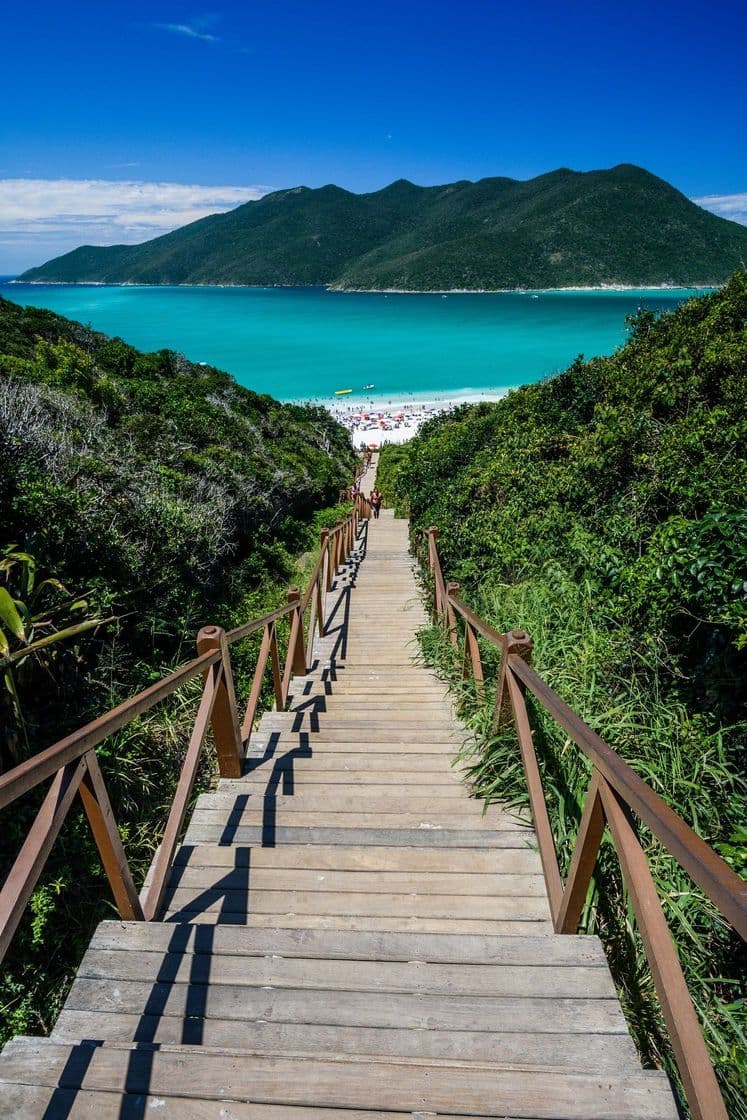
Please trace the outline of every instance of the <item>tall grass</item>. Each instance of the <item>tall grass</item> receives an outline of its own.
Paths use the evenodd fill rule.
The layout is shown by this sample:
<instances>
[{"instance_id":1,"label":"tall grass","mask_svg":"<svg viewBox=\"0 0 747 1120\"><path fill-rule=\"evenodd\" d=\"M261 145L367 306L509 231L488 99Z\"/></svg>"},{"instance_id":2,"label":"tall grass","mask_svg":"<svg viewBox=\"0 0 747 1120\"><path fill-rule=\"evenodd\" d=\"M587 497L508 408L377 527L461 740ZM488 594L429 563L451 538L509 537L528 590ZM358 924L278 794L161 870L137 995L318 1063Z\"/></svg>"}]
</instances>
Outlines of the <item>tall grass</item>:
<instances>
[{"instance_id":1,"label":"tall grass","mask_svg":"<svg viewBox=\"0 0 747 1120\"><path fill-rule=\"evenodd\" d=\"M534 639L533 663L542 676L706 841L722 851L738 867L743 858L745 787L730 758L745 727L712 731L677 700L676 674L660 641L635 635L599 612L592 585L571 581L559 570L545 570L543 579L494 588L470 604L498 630L527 629ZM732 1117L747 1118L747 1015L742 999L745 961L742 943L709 901L645 827L639 833L730 1113ZM581 932L598 934L603 942L630 1028L644 1063L664 1067L678 1084L675 1064L642 944L611 840L606 836L582 917ZM529 802L514 729L490 733L498 655L482 643L488 686L484 701L478 704L472 684L461 681L461 669L442 631L435 627L420 634L425 657L452 683L461 716L476 733L479 747L466 757L476 796L520 806ZM590 774L590 763L539 704L529 700L530 717L562 874L567 873Z\"/></svg>"}]
</instances>

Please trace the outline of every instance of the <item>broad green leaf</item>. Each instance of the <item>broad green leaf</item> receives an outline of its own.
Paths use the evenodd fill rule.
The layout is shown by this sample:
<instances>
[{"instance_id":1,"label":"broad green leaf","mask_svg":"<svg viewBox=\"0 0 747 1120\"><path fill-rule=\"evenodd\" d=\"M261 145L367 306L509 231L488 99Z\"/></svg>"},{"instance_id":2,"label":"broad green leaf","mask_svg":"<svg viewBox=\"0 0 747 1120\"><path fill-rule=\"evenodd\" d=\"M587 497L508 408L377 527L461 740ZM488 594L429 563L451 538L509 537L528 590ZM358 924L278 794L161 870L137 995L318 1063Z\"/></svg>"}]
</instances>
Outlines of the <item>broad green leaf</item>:
<instances>
[{"instance_id":1,"label":"broad green leaf","mask_svg":"<svg viewBox=\"0 0 747 1120\"><path fill-rule=\"evenodd\" d=\"M0 655L6 654L9 650L10 646L7 638L1 628L0 631Z\"/></svg>"},{"instance_id":2,"label":"broad green leaf","mask_svg":"<svg viewBox=\"0 0 747 1120\"><path fill-rule=\"evenodd\" d=\"M0 618L10 630L13 635L20 640L24 640L25 636L25 631L23 623L14 602L6 588L0 587Z\"/></svg>"}]
</instances>

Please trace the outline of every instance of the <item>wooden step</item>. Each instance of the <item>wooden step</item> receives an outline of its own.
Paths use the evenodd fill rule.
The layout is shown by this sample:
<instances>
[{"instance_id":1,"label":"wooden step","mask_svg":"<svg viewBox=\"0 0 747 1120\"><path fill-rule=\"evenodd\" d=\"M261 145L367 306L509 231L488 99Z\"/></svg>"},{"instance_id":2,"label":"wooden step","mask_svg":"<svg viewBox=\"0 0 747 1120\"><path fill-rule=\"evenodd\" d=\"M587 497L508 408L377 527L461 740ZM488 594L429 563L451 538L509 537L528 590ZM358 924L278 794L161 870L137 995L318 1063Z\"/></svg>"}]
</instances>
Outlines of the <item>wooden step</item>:
<instances>
[{"instance_id":1,"label":"wooden step","mask_svg":"<svg viewBox=\"0 0 747 1120\"><path fill-rule=\"evenodd\" d=\"M33 1085L49 1088L134 1095L149 1094L154 1101L178 1100L171 1115L192 1115L190 1100L236 1102L305 1108L369 1109L373 1100L380 1111L471 1115L479 1117L531 1117L541 1120L677 1120L667 1080L661 1072L600 1076L578 1073L491 1069L474 1063L379 1060L340 1055L336 1059L256 1055L237 1048L233 1051L169 1046L147 1049L113 1045L74 1047L44 1040L18 1039L6 1049L3 1065L2 1093L11 1106L26 1107L13 1086Z\"/></svg>"},{"instance_id":2,"label":"wooden step","mask_svg":"<svg viewBox=\"0 0 747 1120\"><path fill-rule=\"evenodd\" d=\"M217 877L222 877L220 869L244 867L259 869L335 870L377 874L387 872L409 877L414 884L420 876L436 874L493 878L498 875L538 874L542 871L539 854L535 848L527 846L521 849L501 848L488 851L454 848L433 850L402 847L331 847L309 844L305 845L285 845L275 848L205 845L182 845L174 860L174 868L205 867L215 869Z\"/></svg>"},{"instance_id":3,"label":"wooden step","mask_svg":"<svg viewBox=\"0 0 747 1120\"><path fill-rule=\"evenodd\" d=\"M268 821L258 825L228 824L224 821L191 820L184 840L185 844L259 845L272 847L287 844L307 844L420 848L465 848L488 849L509 848L536 849L536 840L532 829L517 828L513 831L462 829L452 827L406 828L323 827L318 823L314 826L300 826L297 820L287 825Z\"/></svg>"},{"instance_id":4,"label":"wooden step","mask_svg":"<svg viewBox=\"0 0 747 1120\"><path fill-rule=\"evenodd\" d=\"M233 885L241 878L239 873L211 886L178 886L167 890L165 898L166 913L172 916L179 912L186 921L190 912L202 915L217 914L229 921L228 915L234 915L236 922L267 914L318 917L416 919L473 922L550 921L550 913L545 895L531 891L525 894L504 894L499 896L393 892L379 891L371 892L325 889L322 883L315 889L269 889L252 886L247 882L240 886Z\"/></svg>"},{"instance_id":5,"label":"wooden step","mask_svg":"<svg viewBox=\"0 0 747 1120\"><path fill-rule=\"evenodd\" d=\"M222 812L227 819L264 810L270 805L279 812L308 813L320 813L331 815L356 813L362 819L376 815L385 818L394 814L402 818L410 816L448 815L449 822L462 820L473 822L475 827L512 828L517 824L529 825L526 813L509 812L492 805L483 816L480 803L471 803L464 788L457 786L458 804L454 805L454 797L437 786L435 794L423 794L413 797L406 796L396 787L392 790L385 786L380 794L374 793L371 784L362 787L336 788L330 792L317 792L311 787L302 786L292 795L257 790L242 783L241 791L223 785L217 792L199 795L194 812Z\"/></svg>"},{"instance_id":6,"label":"wooden step","mask_svg":"<svg viewBox=\"0 0 747 1120\"><path fill-rule=\"evenodd\" d=\"M343 1054L396 1058L480 1062L495 1068L549 1069L621 1074L627 1070L634 1074L641 1071L636 1052L627 1034L598 1034L528 1033L506 1030L496 1032L487 1030L464 1032L433 1029L413 1031L408 1030L330 1025L256 1022L242 1037L246 1049L254 1053L320 1056ZM117 1043L128 1043L137 1039L152 1043L178 1044L191 1041L207 1047L237 1046L236 1020L151 1014L139 1015L107 1012L66 1010L61 1013L52 1038L60 1042L102 1039Z\"/></svg>"},{"instance_id":7,"label":"wooden step","mask_svg":"<svg viewBox=\"0 0 747 1120\"><path fill-rule=\"evenodd\" d=\"M504 872L491 875L472 874L468 872L420 872L415 881L412 872L385 871L354 871L335 868L292 868L269 865L261 869L249 862L246 867L232 867L217 875L214 865L194 865L176 867L168 883L173 888L206 890L219 885L221 890L233 889L254 891L326 892L376 894L432 895L451 896L457 906L460 896L519 897L527 896L544 897L545 890L543 874L512 874Z\"/></svg>"},{"instance_id":8,"label":"wooden step","mask_svg":"<svg viewBox=\"0 0 747 1120\"><path fill-rule=\"evenodd\" d=\"M249 930L229 924L206 932L189 926L109 920L99 923L91 941L91 948L117 950L126 946L133 950L229 955L248 957L273 953L301 958L409 961L472 965L496 964L553 967L579 966L607 969L606 958L600 940L594 936L569 936L545 935L500 937L451 934L438 935L302 930L283 928ZM425 853L405 853L418 856Z\"/></svg>"}]
</instances>

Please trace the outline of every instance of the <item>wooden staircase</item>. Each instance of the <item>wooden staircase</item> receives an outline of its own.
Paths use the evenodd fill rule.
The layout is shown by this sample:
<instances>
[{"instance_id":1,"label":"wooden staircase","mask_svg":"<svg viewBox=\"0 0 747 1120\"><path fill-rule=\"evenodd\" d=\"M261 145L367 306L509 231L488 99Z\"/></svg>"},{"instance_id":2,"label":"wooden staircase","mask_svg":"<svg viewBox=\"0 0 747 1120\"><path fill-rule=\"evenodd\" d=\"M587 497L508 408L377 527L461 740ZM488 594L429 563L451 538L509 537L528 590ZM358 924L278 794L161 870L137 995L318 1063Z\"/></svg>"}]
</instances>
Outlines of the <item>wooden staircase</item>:
<instances>
[{"instance_id":1,"label":"wooden staircase","mask_svg":"<svg viewBox=\"0 0 747 1120\"><path fill-rule=\"evenodd\" d=\"M102 922L50 1038L15 1038L0 1058L0 1117L128 1119L148 1116L199 1120L376 1120L485 1117L579 1120L674 1120L677 1114L666 1077L640 1068L598 938L554 935L535 837L528 820L471 799L451 761L468 736L455 718L444 687L417 659L416 630L426 622L408 549L407 524L385 511L360 534L356 549L328 598L326 637L317 643L308 675L294 678L288 711L267 713L252 738L244 775L199 798L170 877L162 922Z\"/></svg>"}]
</instances>

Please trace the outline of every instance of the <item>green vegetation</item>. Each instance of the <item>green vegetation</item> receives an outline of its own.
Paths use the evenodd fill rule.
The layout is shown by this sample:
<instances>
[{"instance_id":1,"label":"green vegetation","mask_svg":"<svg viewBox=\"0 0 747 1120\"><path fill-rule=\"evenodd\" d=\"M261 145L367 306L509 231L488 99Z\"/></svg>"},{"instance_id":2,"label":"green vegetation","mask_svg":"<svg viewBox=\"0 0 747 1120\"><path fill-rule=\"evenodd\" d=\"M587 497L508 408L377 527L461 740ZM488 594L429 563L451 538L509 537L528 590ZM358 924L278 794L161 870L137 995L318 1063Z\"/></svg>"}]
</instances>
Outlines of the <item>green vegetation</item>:
<instances>
[{"instance_id":1,"label":"green vegetation","mask_svg":"<svg viewBox=\"0 0 747 1120\"><path fill-rule=\"evenodd\" d=\"M350 478L354 459L347 435L323 409L289 406L241 388L225 373L192 364L173 352L146 354L47 312L21 308L0 298L0 687L0 770L8 768L157 679L171 667L194 656L196 631L209 622L231 627L284 602L286 586L304 581L323 526L338 520L337 495ZM96 919L112 914L109 891L85 820L71 813L0 976L0 1043L11 1034L43 1031L50 1027ZM99 754L131 864L141 880L158 840L194 718L198 681L103 743ZM3 812L0 882L20 846L40 800L31 794ZM251 641L238 648L237 679L242 688L251 665Z\"/></svg>"},{"instance_id":2,"label":"green vegetation","mask_svg":"<svg viewBox=\"0 0 747 1120\"><path fill-rule=\"evenodd\" d=\"M534 663L548 682L738 871L747 871L743 745L747 723L742 689L747 663L747 419L747 275L739 272L720 293L694 300L657 319L647 312L631 321L628 343L609 359L576 360L568 370L544 383L517 390L497 404L472 406L429 422L411 444L382 452L379 480L388 500L410 515L415 540L429 524L439 525L443 572L461 583L463 598L498 629L526 628L534 638ZM644 828L640 832L713 1058L734 1116L744 1116L747 1082L746 1010L740 999L745 966L739 939ZM671 1055L614 853L605 845L582 927L601 934L643 1058L672 1067ZM589 774L588 763L536 705L531 716L563 870L567 868ZM523 772L513 732L490 736L490 702L478 707L471 690L457 683L465 716L480 733L482 749L471 761L478 794L525 803ZM440 631L427 630L422 637L427 654L453 677L452 657ZM487 673L494 681L497 657L487 654Z\"/></svg>"},{"instance_id":3,"label":"green vegetation","mask_svg":"<svg viewBox=\"0 0 747 1120\"><path fill-rule=\"evenodd\" d=\"M375 193L356 195L332 185L316 190L300 187L271 194L224 214L214 215L138 246L82 247L25 273L21 279L31 281L169 284L327 285L343 289L491 289L612 284L640 285L721 283L747 257L747 229L699 208L673 187L637 166L620 165L609 170L579 173L564 168L525 182L502 177L423 188L402 179Z\"/></svg>"}]
</instances>

